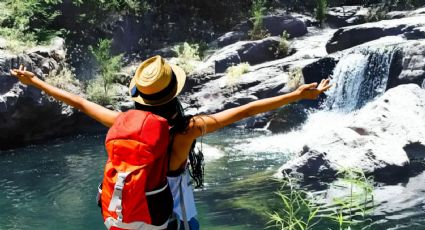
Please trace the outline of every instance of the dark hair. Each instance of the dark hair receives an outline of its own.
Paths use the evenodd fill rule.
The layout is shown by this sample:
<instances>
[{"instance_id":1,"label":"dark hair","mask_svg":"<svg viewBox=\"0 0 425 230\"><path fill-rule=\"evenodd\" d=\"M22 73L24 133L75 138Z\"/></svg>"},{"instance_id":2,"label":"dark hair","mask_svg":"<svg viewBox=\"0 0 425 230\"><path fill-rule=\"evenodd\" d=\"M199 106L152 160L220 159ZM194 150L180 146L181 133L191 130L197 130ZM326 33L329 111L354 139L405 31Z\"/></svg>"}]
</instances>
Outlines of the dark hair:
<instances>
[{"instance_id":1,"label":"dark hair","mask_svg":"<svg viewBox=\"0 0 425 230\"><path fill-rule=\"evenodd\" d=\"M191 117L189 117L185 116L184 111L181 104L177 98L175 98L170 101L162 105L154 106L149 106L140 104L136 102L135 103L135 108L138 110L148 111L167 119L169 125L173 127L173 131L176 132L184 132L186 129L188 125L189 121Z\"/></svg>"}]
</instances>

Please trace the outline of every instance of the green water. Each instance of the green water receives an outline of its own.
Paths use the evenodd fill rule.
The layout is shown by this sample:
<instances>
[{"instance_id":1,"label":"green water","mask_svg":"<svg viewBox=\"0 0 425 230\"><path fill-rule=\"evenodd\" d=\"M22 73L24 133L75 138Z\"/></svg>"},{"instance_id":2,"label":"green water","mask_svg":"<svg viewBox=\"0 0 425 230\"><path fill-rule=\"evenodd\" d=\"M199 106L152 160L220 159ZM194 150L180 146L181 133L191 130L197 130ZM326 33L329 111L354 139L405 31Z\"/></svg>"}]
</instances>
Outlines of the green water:
<instances>
[{"instance_id":1,"label":"green water","mask_svg":"<svg viewBox=\"0 0 425 230\"><path fill-rule=\"evenodd\" d=\"M0 161L2 172L0 176L0 230L23 229L59 230L78 229L104 229L100 212L96 204L97 185L101 179L106 156L103 145L104 136L80 136L74 138L54 141L47 145L32 146L1 152ZM271 175L289 158L286 154L277 152L262 152L237 150L232 147L244 142L246 138L264 135L263 133L245 133L235 130L225 130L204 138L203 142L220 149L224 155L214 160L209 160L206 165L206 189L195 193L201 227L208 230L253 230L264 229L267 225L267 218L263 214L271 208L278 208L280 204L273 192L279 188L279 184L273 181ZM383 194L389 198L378 202L377 214L372 216L372 221L369 225L369 229L425 229L425 175L416 178L415 189L408 189L409 183L381 187L376 189L388 189ZM400 191L405 194L407 190L413 193L406 197L390 197L390 195ZM323 224L315 229L329 229Z\"/></svg>"}]
</instances>

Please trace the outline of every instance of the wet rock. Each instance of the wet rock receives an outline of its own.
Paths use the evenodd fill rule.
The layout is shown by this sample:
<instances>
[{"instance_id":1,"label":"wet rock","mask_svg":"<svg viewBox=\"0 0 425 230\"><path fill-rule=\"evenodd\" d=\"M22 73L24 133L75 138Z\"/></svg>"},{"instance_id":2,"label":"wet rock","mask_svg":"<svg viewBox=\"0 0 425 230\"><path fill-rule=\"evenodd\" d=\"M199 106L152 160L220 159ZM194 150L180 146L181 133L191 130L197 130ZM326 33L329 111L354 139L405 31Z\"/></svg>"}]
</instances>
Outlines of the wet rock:
<instances>
[{"instance_id":1,"label":"wet rock","mask_svg":"<svg viewBox=\"0 0 425 230\"><path fill-rule=\"evenodd\" d=\"M416 39L421 37L422 35L418 29L425 26L425 16L414 16L416 17L411 17L399 19L387 20L372 23L368 23L360 25L351 26L339 29L334 35L331 39L326 45L326 49L328 53L332 53L365 43L382 37L389 36L402 35L411 36L412 32L416 37Z\"/></svg>"},{"instance_id":2,"label":"wet rock","mask_svg":"<svg viewBox=\"0 0 425 230\"><path fill-rule=\"evenodd\" d=\"M337 58L333 56L329 56L322 58L310 64L305 66L302 70L302 71L304 78L305 83L309 84L310 83L319 82L323 79L329 78L332 74L335 67L338 62Z\"/></svg>"},{"instance_id":3,"label":"wet rock","mask_svg":"<svg viewBox=\"0 0 425 230\"><path fill-rule=\"evenodd\" d=\"M308 117L308 114L305 108L302 104L291 104L285 106L280 109L275 113L273 115L268 124L267 129L274 133L281 133L288 132L295 129L305 122Z\"/></svg>"},{"instance_id":4,"label":"wet rock","mask_svg":"<svg viewBox=\"0 0 425 230\"><path fill-rule=\"evenodd\" d=\"M306 150L298 149L304 154L288 162L281 167L280 172L286 172L302 174L305 178L314 177L325 178L334 175L333 173L345 168L360 168L368 174L373 174L379 180L384 180L405 173L409 166L412 148L405 148L413 143L425 143L425 127L417 124L425 123L425 90L413 84L399 86L389 90L382 96L364 107L355 113L346 115L344 120L329 128L325 127L319 132L317 137L310 136L305 148Z\"/></svg>"}]
</instances>

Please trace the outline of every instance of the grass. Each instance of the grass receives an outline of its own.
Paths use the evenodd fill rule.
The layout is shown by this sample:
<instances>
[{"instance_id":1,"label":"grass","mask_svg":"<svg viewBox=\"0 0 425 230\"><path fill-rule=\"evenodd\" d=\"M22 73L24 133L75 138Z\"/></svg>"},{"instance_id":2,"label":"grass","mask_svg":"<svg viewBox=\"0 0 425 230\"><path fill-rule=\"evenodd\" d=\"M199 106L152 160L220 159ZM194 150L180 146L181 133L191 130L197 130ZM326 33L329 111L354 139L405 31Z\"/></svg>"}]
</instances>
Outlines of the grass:
<instances>
[{"instance_id":1,"label":"grass","mask_svg":"<svg viewBox=\"0 0 425 230\"><path fill-rule=\"evenodd\" d=\"M339 179L331 184L329 188L336 188L340 191L342 191L342 195L333 198L330 204L324 204L325 196L323 193L317 194L309 192L300 188L295 178L288 175L284 176L283 184L281 190L276 193L280 199L281 203L280 208L276 211L272 212L268 212L269 217L268 228L273 228L283 230L306 230L311 229L320 222L324 222L326 226L330 226L335 222L339 229L350 229L356 225L368 221L367 217L372 211L374 206L373 201L373 178L365 176L364 172L360 169L351 168L342 170L338 173Z\"/></svg>"},{"instance_id":2,"label":"grass","mask_svg":"<svg viewBox=\"0 0 425 230\"><path fill-rule=\"evenodd\" d=\"M249 72L249 67L251 66L247 63L241 63L237 65L229 67L226 71L226 77L227 81L226 81L228 86L234 86L238 81L241 76L246 73Z\"/></svg>"},{"instance_id":3,"label":"grass","mask_svg":"<svg viewBox=\"0 0 425 230\"><path fill-rule=\"evenodd\" d=\"M287 87L292 90L294 90L298 88L303 82L303 76L302 69L298 67L290 69L290 70L288 74L288 78Z\"/></svg>"},{"instance_id":4,"label":"grass","mask_svg":"<svg viewBox=\"0 0 425 230\"><path fill-rule=\"evenodd\" d=\"M280 40L277 49L276 56L279 57L283 57L288 56L289 53L290 43L288 40L290 35L285 31L284 31L280 37Z\"/></svg>"},{"instance_id":5,"label":"grass","mask_svg":"<svg viewBox=\"0 0 425 230\"><path fill-rule=\"evenodd\" d=\"M53 72L47 75L45 81L50 84L57 87L65 90L72 93L76 94L80 94L83 92L82 88L83 88L81 83L75 76L69 68L65 68L58 72L59 73Z\"/></svg>"}]
</instances>

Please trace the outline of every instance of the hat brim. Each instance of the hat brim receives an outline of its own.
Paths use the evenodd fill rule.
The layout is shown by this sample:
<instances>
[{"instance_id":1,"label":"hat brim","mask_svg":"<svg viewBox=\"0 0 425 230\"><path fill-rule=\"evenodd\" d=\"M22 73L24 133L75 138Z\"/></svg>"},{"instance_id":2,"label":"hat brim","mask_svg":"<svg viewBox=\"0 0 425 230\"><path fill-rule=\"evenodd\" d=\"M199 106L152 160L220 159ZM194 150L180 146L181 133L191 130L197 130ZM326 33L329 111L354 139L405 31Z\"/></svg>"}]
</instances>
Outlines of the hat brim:
<instances>
[{"instance_id":1,"label":"hat brim","mask_svg":"<svg viewBox=\"0 0 425 230\"><path fill-rule=\"evenodd\" d=\"M148 100L144 98L139 95L135 97L132 97L131 89L135 86L135 78L132 79L129 86L129 94L132 100L140 104L150 106L155 106L162 105L170 101L178 95L179 95L183 88L185 84L186 79L186 75L183 69L173 64L169 64L176 77L177 82L176 85L169 95L166 96L158 100Z\"/></svg>"}]
</instances>

